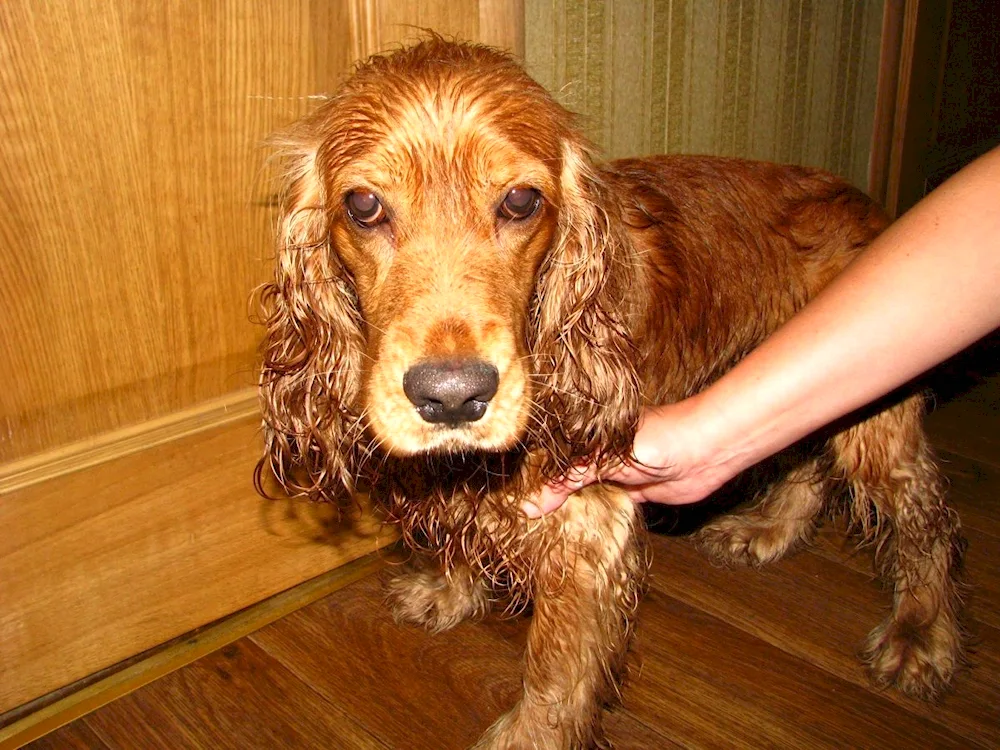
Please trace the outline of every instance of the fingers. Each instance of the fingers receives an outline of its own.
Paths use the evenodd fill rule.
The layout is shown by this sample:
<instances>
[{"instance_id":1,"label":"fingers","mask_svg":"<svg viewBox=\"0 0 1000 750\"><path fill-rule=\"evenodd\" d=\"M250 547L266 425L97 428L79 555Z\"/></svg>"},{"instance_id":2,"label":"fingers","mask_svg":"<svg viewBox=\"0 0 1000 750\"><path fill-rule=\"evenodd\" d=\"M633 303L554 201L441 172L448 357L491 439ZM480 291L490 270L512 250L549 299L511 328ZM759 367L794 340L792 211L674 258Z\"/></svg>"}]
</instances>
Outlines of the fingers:
<instances>
[{"instance_id":1,"label":"fingers","mask_svg":"<svg viewBox=\"0 0 1000 750\"><path fill-rule=\"evenodd\" d=\"M591 466L573 467L561 480L544 485L533 501L524 501L521 506L522 510L528 518L536 519L554 511L563 505L570 495L591 484L598 480L596 467Z\"/></svg>"},{"instance_id":2,"label":"fingers","mask_svg":"<svg viewBox=\"0 0 1000 750\"><path fill-rule=\"evenodd\" d=\"M564 504L571 491L565 490L560 486L544 485L533 501L524 501L521 506L522 512L530 519L537 519L556 510Z\"/></svg>"},{"instance_id":3,"label":"fingers","mask_svg":"<svg viewBox=\"0 0 1000 750\"><path fill-rule=\"evenodd\" d=\"M672 505L687 504L699 500L703 495L693 496L667 475L665 469L631 463L619 463L600 469L592 465L571 469L564 478L544 485L533 498L522 502L521 510L530 519L538 519L560 508L572 494L589 485L598 481L615 483L626 492L632 501L638 503L653 502Z\"/></svg>"},{"instance_id":4,"label":"fingers","mask_svg":"<svg viewBox=\"0 0 1000 750\"><path fill-rule=\"evenodd\" d=\"M636 502L645 502L655 499L649 495L650 489L654 487L657 479L655 474L643 467L618 462L613 465L599 470L594 464L572 468L562 479L544 485L533 499L522 501L521 511L530 519L537 519L558 509L564 504L570 495L598 481L609 481L621 484L632 500Z\"/></svg>"}]
</instances>

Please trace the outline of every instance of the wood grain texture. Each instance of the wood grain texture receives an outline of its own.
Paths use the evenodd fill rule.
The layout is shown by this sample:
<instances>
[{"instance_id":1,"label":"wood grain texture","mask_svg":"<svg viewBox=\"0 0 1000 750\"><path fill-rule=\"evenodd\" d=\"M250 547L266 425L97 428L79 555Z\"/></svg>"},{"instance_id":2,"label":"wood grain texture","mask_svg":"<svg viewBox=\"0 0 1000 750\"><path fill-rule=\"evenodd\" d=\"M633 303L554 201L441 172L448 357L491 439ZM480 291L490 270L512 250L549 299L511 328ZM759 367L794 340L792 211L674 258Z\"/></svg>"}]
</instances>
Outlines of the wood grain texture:
<instances>
[{"instance_id":1,"label":"wood grain texture","mask_svg":"<svg viewBox=\"0 0 1000 750\"><path fill-rule=\"evenodd\" d=\"M523 57L523 0L460 0L452 2L437 0L411 0L407 2L394 2L390 0L374 0L374 12L378 27L378 48L371 51L382 51L417 40L428 30L462 41L480 42L508 50Z\"/></svg>"},{"instance_id":2,"label":"wood grain texture","mask_svg":"<svg viewBox=\"0 0 1000 750\"><path fill-rule=\"evenodd\" d=\"M320 508L279 507L256 499L249 481L259 450L252 421L189 436L192 413L205 417L194 429L233 418L229 405L250 414L257 331L247 319L247 295L269 274L274 195L262 142L267 135L301 116L348 74L354 55L418 26L517 47L520 4L480 3L287 0L263 5L233 1L187 4L83 0L46 5L14 0L0 6L0 306L6 311L0 341L0 371L9 374L0 397L0 523L12 531L0 538L0 713L355 557L386 539L335 522Z\"/></svg>"},{"instance_id":3,"label":"wood grain texture","mask_svg":"<svg viewBox=\"0 0 1000 750\"><path fill-rule=\"evenodd\" d=\"M760 571L726 570L706 567L703 556L685 543L655 550L675 574L653 578L654 589L696 608L858 687L867 687L867 681L854 654L868 632L884 615L884 594L870 576L837 565L812 554L800 554ZM1000 742L1000 633L980 623L976 629L986 647L974 672L958 677L955 692L940 707L904 697L895 691L885 691L882 696L913 714L935 721L969 742Z\"/></svg>"},{"instance_id":4,"label":"wood grain texture","mask_svg":"<svg viewBox=\"0 0 1000 750\"><path fill-rule=\"evenodd\" d=\"M361 60L381 50L380 31L378 21L377 0L349 0L349 11L351 28L352 56L355 60Z\"/></svg>"},{"instance_id":5,"label":"wood grain texture","mask_svg":"<svg viewBox=\"0 0 1000 750\"><path fill-rule=\"evenodd\" d=\"M254 634L252 640L298 675L303 682L346 711L389 747L413 750L458 750L469 746L501 712L510 707L519 694L522 654L528 621L524 618L464 625L446 633L433 636L417 628L396 624L382 602L381 583L372 577ZM616 748L670 748L676 745L656 729L643 724L627 713L620 713L608 722L608 733Z\"/></svg>"},{"instance_id":6,"label":"wood grain texture","mask_svg":"<svg viewBox=\"0 0 1000 750\"><path fill-rule=\"evenodd\" d=\"M439 750L467 748L504 708L512 703L520 687L520 649L492 633L488 628L462 626L433 638L418 628L397 625L381 602L381 587L376 579L368 579L253 634L252 641L280 661L328 700L342 706L369 731L384 739L390 747L414 750Z\"/></svg>"},{"instance_id":7,"label":"wood grain texture","mask_svg":"<svg viewBox=\"0 0 1000 750\"><path fill-rule=\"evenodd\" d=\"M632 697L627 704L643 722L657 724L657 714L671 706L683 718L673 723L671 737L685 746L716 745L750 750L763 747L802 748L891 747L912 731L925 738L931 747L959 746L962 738L927 720L920 719L863 686L853 685L796 656L654 589L647 597L640 613L640 633L637 649L643 656L643 675L631 689ZM664 547L657 543L654 555Z\"/></svg>"},{"instance_id":8,"label":"wood grain texture","mask_svg":"<svg viewBox=\"0 0 1000 750\"><path fill-rule=\"evenodd\" d=\"M383 568L395 556L394 547L377 551L343 565L213 623L92 675L11 711L0 715L0 750L17 747L49 733L131 692L232 643L282 617Z\"/></svg>"},{"instance_id":9,"label":"wood grain texture","mask_svg":"<svg viewBox=\"0 0 1000 750\"><path fill-rule=\"evenodd\" d=\"M4 711L276 593L365 554L394 537L366 519L340 524L329 507L259 499L252 486L252 469L260 453L257 419L245 420L12 493L0 502L0 597L0 711Z\"/></svg>"},{"instance_id":10,"label":"wood grain texture","mask_svg":"<svg viewBox=\"0 0 1000 750\"><path fill-rule=\"evenodd\" d=\"M109 746L104 743L98 735L83 722L79 722L59 729L32 743L33 750L110 750Z\"/></svg>"},{"instance_id":11,"label":"wood grain texture","mask_svg":"<svg viewBox=\"0 0 1000 750\"><path fill-rule=\"evenodd\" d=\"M58 2L41 6L26 0L0 4L0 191L5 209L0 216L0 303L6 312L0 348L0 370L10 375L0 393L0 460L8 460L185 408L251 384L257 332L247 319L247 300L252 289L263 280L270 248L269 184L261 180L262 140L272 131L308 110L310 95L328 89L349 65L346 22L319 2L162 4L153 2ZM312 20L322 7L322 24Z\"/></svg>"},{"instance_id":12,"label":"wood grain texture","mask_svg":"<svg viewBox=\"0 0 1000 750\"><path fill-rule=\"evenodd\" d=\"M259 415L259 407L256 389L246 389L152 420L113 431L23 459L0 465L0 497L15 491L41 482L54 480L64 475L192 435L198 432Z\"/></svg>"},{"instance_id":13,"label":"wood grain texture","mask_svg":"<svg viewBox=\"0 0 1000 750\"><path fill-rule=\"evenodd\" d=\"M523 59L524 55L525 13L524 0L479 0L479 39L485 43L510 51L517 57Z\"/></svg>"},{"instance_id":14,"label":"wood grain texture","mask_svg":"<svg viewBox=\"0 0 1000 750\"><path fill-rule=\"evenodd\" d=\"M382 750L388 747L375 739L339 708L302 684L292 672L268 655L250 640L243 640L220 650L184 669L173 673L122 701L115 703L88 719L87 725L111 747L163 750L205 747L238 750L337 747L365 750Z\"/></svg>"}]
</instances>

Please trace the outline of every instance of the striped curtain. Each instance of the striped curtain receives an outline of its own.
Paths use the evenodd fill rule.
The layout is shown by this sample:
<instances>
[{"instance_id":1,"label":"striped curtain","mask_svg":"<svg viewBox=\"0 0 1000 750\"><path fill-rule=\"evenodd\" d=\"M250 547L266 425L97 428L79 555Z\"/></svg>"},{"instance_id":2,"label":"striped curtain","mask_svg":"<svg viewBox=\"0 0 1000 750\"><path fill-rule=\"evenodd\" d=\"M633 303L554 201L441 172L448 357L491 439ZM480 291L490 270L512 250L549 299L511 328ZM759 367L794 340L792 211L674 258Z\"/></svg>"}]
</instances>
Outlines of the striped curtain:
<instances>
[{"instance_id":1,"label":"striped curtain","mask_svg":"<svg viewBox=\"0 0 1000 750\"><path fill-rule=\"evenodd\" d=\"M530 72L569 108L581 114L588 134L611 157L667 152L730 155L825 167L865 189L874 111L883 0L526 0L526 62Z\"/></svg>"}]
</instances>

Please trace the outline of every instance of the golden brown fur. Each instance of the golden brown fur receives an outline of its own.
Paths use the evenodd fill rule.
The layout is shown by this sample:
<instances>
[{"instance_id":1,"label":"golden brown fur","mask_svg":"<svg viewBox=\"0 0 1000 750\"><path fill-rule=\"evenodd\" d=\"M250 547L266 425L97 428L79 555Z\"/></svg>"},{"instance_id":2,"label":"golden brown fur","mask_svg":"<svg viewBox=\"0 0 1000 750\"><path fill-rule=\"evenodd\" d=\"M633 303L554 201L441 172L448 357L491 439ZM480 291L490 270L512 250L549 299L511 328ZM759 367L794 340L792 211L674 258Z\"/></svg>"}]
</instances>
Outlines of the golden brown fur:
<instances>
[{"instance_id":1,"label":"golden brown fur","mask_svg":"<svg viewBox=\"0 0 1000 750\"><path fill-rule=\"evenodd\" d=\"M261 383L267 453L258 471L272 471L288 490L320 499L342 500L362 484L383 502L422 562L388 586L396 616L438 631L486 612L494 601L533 606L522 700L481 739L482 748L587 747L602 743L601 709L616 700L646 566L641 518L623 493L607 485L585 489L547 518L530 522L517 511L526 494L578 462L628 455L642 404L675 401L707 386L806 302L887 224L879 208L839 179L816 170L704 157L659 157L595 165L570 116L505 55L480 47L435 39L364 63L329 101L278 139L289 164L275 279L263 294L268 326ZM941 485L922 431L919 398L899 396L804 448L786 476L763 488L756 508L708 524L697 536L707 552L724 563L754 565L776 559L812 534L818 517L843 499L863 537L876 542L881 569L895 586L894 612L868 640L866 659L874 681L930 698L947 685L962 656L953 577L960 547L957 518L944 504Z\"/></svg>"}]
</instances>

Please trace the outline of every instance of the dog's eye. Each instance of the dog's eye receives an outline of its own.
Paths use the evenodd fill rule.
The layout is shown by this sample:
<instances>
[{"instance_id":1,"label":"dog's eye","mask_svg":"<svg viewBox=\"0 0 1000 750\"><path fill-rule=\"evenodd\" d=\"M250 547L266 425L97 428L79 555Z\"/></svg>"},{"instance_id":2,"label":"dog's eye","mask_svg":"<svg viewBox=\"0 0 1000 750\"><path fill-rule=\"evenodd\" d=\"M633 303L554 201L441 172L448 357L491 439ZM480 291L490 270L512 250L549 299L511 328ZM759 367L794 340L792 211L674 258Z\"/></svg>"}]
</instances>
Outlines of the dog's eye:
<instances>
[{"instance_id":1,"label":"dog's eye","mask_svg":"<svg viewBox=\"0 0 1000 750\"><path fill-rule=\"evenodd\" d=\"M386 213L381 202L375 193L367 191L356 191L348 194L345 200L348 214L355 223L364 228L372 228L383 222L386 218Z\"/></svg>"},{"instance_id":2,"label":"dog's eye","mask_svg":"<svg viewBox=\"0 0 1000 750\"><path fill-rule=\"evenodd\" d=\"M509 220L517 221L526 219L536 212L541 202L541 197L537 189L516 187L509 191L500 205L498 211L500 217Z\"/></svg>"}]
</instances>

